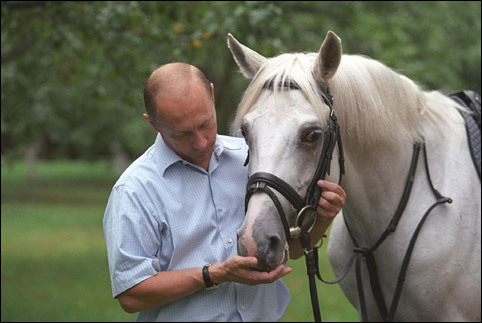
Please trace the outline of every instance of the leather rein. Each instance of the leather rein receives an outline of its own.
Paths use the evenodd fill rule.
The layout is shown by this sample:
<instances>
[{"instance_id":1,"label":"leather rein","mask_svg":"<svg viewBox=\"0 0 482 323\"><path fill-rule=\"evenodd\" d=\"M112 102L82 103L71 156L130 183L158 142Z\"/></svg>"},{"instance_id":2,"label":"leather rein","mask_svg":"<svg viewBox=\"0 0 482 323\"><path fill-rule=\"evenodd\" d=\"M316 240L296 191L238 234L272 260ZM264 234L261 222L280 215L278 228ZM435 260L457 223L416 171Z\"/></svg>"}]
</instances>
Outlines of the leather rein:
<instances>
[{"instance_id":1,"label":"leather rein","mask_svg":"<svg viewBox=\"0 0 482 323\"><path fill-rule=\"evenodd\" d=\"M441 195L434 187L429 172L425 143L415 142L410 168L403 195L389 225L375 244L370 248L361 247L353 235L345 219L345 224L355 247L352 255L340 276L331 281L325 281L320 275L318 263L318 248L322 245L311 248L310 234L316 223L317 216L316 212L317 204L323 190L317 186L317 181L330 174L330 166L334 149L338 143L340 172L339 185L345 172L343 151L339 125L333 109L333 98L330 94L328 88L324 90L320 84L319 89L325 102L331 111L328 122L328 130L325 134L320 156L315 172L304 199L287 183L273 174L262 172L255 173L250 176L246 187L245 206L246 213L249 200L254 193L260 191L266 193L272 200L279 214L285 233L287 242L293 239L299 239L305 254L312 306L315 322L321 322L321 317L317 293L315 276L324 283L335 284L344 279L356 260L356 280L362 321L368 321L367 311L361 275L362 258L366 258L372 292L381 316L386 321L392 321L395 315L409 262L417 237L427 217L436 206L446 203L452 203L452 199ZM425 213L413 234L406 252L398 278L398 282L389 311L386 306L379 281L375 259L373 253L389 235L395 231L409 199L414 180L421 146L423 149L426 172L432 190L437 200ZM290 227L286 216L278 198L272 189L274 189L289 201L295 209L297 213L295 225ZM301 228L308 211L313 213L313 221L309 229L303 233ZM299 85L290 79L279 83L278 87L300 90ZM272 89L274 85L272 80L265 84L263 88ZM249 162L249 151L245 164Z\"/></svg>"}]
</instances>

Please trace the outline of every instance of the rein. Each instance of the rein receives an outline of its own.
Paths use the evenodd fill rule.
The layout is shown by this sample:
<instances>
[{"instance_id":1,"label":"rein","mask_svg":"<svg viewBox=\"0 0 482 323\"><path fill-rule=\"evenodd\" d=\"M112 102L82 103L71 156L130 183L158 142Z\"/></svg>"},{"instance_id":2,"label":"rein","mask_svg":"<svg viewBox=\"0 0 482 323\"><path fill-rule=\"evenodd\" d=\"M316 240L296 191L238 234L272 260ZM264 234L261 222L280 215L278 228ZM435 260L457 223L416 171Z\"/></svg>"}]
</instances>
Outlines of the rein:
<instances>
[{"instance_id":1,"label":"rein","mask_svg":"<svg viewBox=\"0 0 482 323\"><path fill-rule=\"evenodd\" d=\"M310 244L310 234L316 223L317 216L315 211L322 192L322 189L317 186L317 181L326 177L326 174L330 175L330 171L332 156L335 147L338 143L340 172L339 183L341 183L342 176L345 172L344 163L344 157L340 132L340 128L335 114L333 110L333 99L328 90L324 90L319 84L319 89L322 94L323 99L330 109L330 114L328 122L328 130L325 135L317 167L306 193L305 198L303 198L287 183L278 177L272 174L263 172L258 172L251 175L248 180L245 201L245 213L247 210L249 200L255 192L261 191L267 194L273 202L279 214L285 233L287 242L293 239L300 239L301 246L304 250L309 280L310 292L315 321L321 321L321 317L317 295L315 275L320 279L317 256ZM297 215L294 227L290 227L286 216L279 200L272 189L274 189L288 200L296 210ZM306 215L310 210L314 215L313 222L307 232L302 232L301 228ZM300 89L299 85L290 79L279 83L278 87L294 89ZM269 81L262 87L269 89L273 88L275 82ZM248 156L245 165L249 162L249 151Z\"/></svg>"},{"instance_id":2,"label":"rein","mask_svg":"<svg viewBox=\"0 0 482 323\"><path fill-rule=\"evenodd\" d=\"M340 172L339 183L345 173L343 148L340 133L340 128L333 110L333 97L319 85L324 100L330 109L330 114L327 131L315 173L307 190L305 198L301 197L290 185L275 175L263 172L258 172L250 176L246 187L245 208L246 213L250 197L256 192L260 191L265 193L270 197L278 211L285 233L287 241L294 239L299 239L305 254L312 306L315 322L321 322L321 318L316 287L315 275L321 281L327 284L337 284L346 277L355 261L356 265L356 280L362 321L368 321L367 309L362 281L361 271L362 259L365 258L369 275L372 292L381 316L386 321L391 322L395 315L403 286L408 265L419 233L428 216L435 207L447 203L452 203L452 198L442 196L434 187L429 170L425 143L414 143L410 167L402 197L388 226L374 245L369 248L361 247L353 235L345 219L345 224L355 247L352 254L340 276L331 281L323 280L319 271L317 250L320 246L311 247L310 234L316 223L316 214L310 228L303 233L301 227L308 211L315 212L322 190L317 185L317 181L330 174L330 166L334 149L338 143ZM373 253L391 233L395 232L401 217L409 200L414 180L420 152L423 146L423 151L426 174L431 188L435 196L436 200L424 214L412 236L403 260L392 302L388 311L381 289L375 258ZM284 196L293 206L297 213L295 226L290 227L286 216L279 200L272 189ZM294 81L287 80L279 83L278 87L294 89L301 89ZM274 84L272 80L265 84L263 88L273 88ZM245 165L249 162L249 153Z\"/></svg>"},{"instance_id":3,"label":"rein","mask_svg":"<svg viewBox=\"0 0 482 323\"><path fill-rule=\"evenodd\" d=\"M350 230L345 218L344 217L345 224L355 247L353 253L341 275L334 280L329 282L325 281L318 275L319 279L328 284L334 284L339 282L345 278L353 264L356 259L356 277L360 308L363 323L368 322L368 317L361 275L361 261L365 257L369 276L372 292L382 319L388 322L392 322L396 312L412 252L420 231L428 216L435 207L445 203L452 203L452 199L442 195L435 189L431 178L429 169L425 143L416 142L414 146L410 168L407 178L405 188L403 194L396 211L389 224L375 244L370 248L361 247ZM387 309L379 281L377 267L373 253L391 233L395 232L399 221L404 211L409 199L415 176L420 150L423 147L425 169L430 186L437 200L430 206L421 219L411 238L410 242L405 254L399 274L397 284L389 311Z\"/></svg>"}]
</instances>

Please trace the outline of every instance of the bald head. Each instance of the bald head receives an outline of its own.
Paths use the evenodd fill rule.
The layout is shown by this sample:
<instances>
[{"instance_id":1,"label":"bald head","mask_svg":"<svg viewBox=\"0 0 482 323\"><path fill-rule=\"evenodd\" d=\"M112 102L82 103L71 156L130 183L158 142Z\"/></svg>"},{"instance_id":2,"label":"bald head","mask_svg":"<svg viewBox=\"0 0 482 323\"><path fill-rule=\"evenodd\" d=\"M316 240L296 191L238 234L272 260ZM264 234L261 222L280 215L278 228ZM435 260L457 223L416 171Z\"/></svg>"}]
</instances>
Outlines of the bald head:
<instances>
[{"instance_id":1,"label":"bald head","mask_svg":"<svg viewBox=\"0 0 482 323\"><path fill-rule=\"evenodd\" d=\"M159 124L159 118L158 107L157 102L164 98L170 101L179 101L186 97L191 92L190 90L196 81L204 87L209 98L213 101L210 83L201 70L196 67L189 64L175 62L163 65L154 71L150 76L146 82L144 90L144 100L146 111L154 123Z\"/></svg>"}]
</instances>

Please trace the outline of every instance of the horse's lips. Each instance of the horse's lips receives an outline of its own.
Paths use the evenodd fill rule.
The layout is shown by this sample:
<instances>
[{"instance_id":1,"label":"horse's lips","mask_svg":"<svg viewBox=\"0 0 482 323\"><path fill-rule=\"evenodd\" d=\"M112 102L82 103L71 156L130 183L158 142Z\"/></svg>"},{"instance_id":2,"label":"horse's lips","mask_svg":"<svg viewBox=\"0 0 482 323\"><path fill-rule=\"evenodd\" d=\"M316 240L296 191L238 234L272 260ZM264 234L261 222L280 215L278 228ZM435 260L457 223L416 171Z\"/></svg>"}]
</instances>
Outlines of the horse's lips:
<instances>
[{"instance_id":1,"label":"horse's lips","mask_svg":"<svg viewBox=\"0 0 482 323\"><path fill-rule=\"evenodd\" d=\"M275 269L281 264L285 265L287 262L289 258L289 247L288 243L286 243L284 255L282 260L281 263L276 266L260 266L250 267L250 269L254 271L265 272L269 272Z\"/></svg>"}]
</instances>

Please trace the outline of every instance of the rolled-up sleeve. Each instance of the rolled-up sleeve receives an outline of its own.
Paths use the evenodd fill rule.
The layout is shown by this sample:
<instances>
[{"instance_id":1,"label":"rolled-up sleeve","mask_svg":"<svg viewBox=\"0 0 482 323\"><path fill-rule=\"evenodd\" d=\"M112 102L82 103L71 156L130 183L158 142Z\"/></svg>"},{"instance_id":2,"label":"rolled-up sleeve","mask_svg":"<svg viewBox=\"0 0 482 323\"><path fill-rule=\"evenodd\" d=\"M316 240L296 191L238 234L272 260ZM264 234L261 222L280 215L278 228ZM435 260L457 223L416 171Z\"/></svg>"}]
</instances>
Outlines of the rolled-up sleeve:
<instances>
[{"instance_id":1,"label":"rolled-up sleeve","mask_svg":"<svg viewBox=\"0 0 482 323\"><path fill-rule=\"evenodd\" d=\"M103 220L104 234L107 248L109 268L113 297L136 285L144 280L157 274L161 270L158 256L162 243L160 234L161 230L159 222L154 215L154 210L148 200L143 200L141 193L130 189L125 185L114 186L109 198Z\"/></svg>"}]
</instances>

